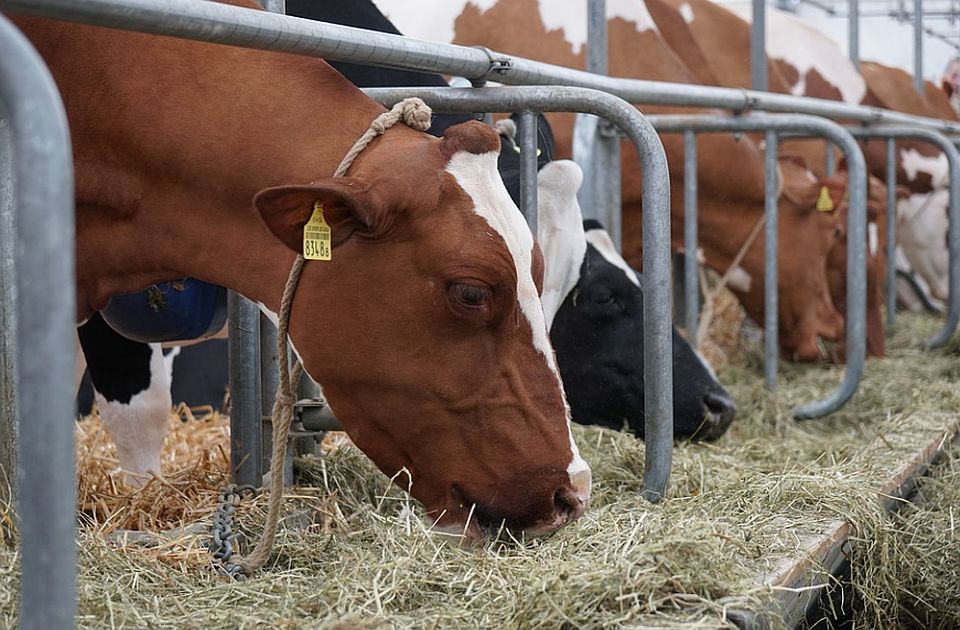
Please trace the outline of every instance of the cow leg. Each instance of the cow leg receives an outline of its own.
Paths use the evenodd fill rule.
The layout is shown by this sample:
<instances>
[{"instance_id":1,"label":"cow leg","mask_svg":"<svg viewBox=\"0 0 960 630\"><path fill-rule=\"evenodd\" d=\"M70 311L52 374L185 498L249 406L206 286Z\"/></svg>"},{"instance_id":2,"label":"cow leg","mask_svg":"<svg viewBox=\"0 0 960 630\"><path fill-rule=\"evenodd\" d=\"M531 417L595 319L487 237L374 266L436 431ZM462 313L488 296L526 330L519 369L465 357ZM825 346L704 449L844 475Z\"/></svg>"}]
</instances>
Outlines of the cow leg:
<instances>
[{"instance_id":1,"label":"cow leg","mask_svg":"<svg viewBox=\"0 0 960 630\"><path fill-rule=\"evenodd\" d=\"M99 315L95 314L90 320L78 329L79 336L95 390L100 417L117 447L120 466L129 473L125 480L134 485L142 485L149 473L160 474L160 454L171 414L170 372L159 344L147 344L126 339L109 327Z\"/></svg>"}]
</instances>

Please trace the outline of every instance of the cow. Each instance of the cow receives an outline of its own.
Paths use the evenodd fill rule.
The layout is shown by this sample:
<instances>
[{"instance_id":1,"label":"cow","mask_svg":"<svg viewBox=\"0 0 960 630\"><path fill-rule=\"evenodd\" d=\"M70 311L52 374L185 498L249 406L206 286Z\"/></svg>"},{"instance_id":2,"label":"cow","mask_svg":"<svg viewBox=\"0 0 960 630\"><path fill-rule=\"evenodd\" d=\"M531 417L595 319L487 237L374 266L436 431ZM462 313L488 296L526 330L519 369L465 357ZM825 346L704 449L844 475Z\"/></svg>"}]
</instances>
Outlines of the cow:
<instances>
[{"instance_id":1,"label":"cow","mask_svg":"<svg viewBox=\"0 0 960 630\"><path fill-rule=\"evenodd\" d=\"M331 231L331 260L305 264L291 307L289 336L309 376L322 385L350 437L386 475L402 481L439 529L475 540L501 525L532 535L549 533L582 516L590 496L590 469L578 453L539 295L543 257L495 171L500 142L496 133L478 121L453 126L439 139L402 125L393 126L361 153L343 178L330 177L346 152L384 110L321 60L18 16L15 21L46 61L60 90L72 132L77 202L77 322L85 321L115 294L132 292L159 281L191 277L232 288L275 314L295 256L303 253L304 225L321 212ZM236 7L258 9L251 0L230 0Z\"/></svg>"},{"instance_id":2,"label":"cow","mask_svg":"<svg viewBox=\"0 0 960 630\"><path fill-rule=\"evenodd\" d=\"M551 341L565 344L559 359L561 373L577 373L577 379L563 382L576 422L619 426L625 419L634 434L643 438L642 294L636 276L613 250L601 256L587 241L604 239L596 228L584 235L572 182L583 178L575 164L565 163L550 168L539 180L541 207L547 225L566 221L566 229L541 231L540 245L555 254L547 257L545 291L550 296L553 270L570 266L580 275L575 286L580 293L616 289L618 300L628 302L620 317L588 311L583 303L558 303L562 325L551 328ZM161 362L160 347L121 338L97 314L80 328L80 341L88 362L101 417L116 442L121 467L132 474L128 480L138 484L147 472L159 473L159 456L167 425L171 400L169 362ZM736 405L711 370L682 338L674 332L674 433L678 439L717 439L735 418ZM370 1L321 4L292 0L285 6L290 15L398 33ZM334 62L334 67L356 84L363 87L393 85L442 86L447 84L439 75ZM516 202L519 195L519 148L512 133L502 133L499 170L509 192ZM541 165L550 161L554 142L547 121L541 120L538 152ZM440 136L448 127L470 119L465 116L435 117L429 133ZM576 233L574 242L580 245L569 250L555 247L556 234ZM586 345L576 337L587 327L596 343ZM574 252L593 250L590 261L570 258ZM576 316L566 316L567 310L577 310ZM597 366L597 370L583 370L586 365Z\"/></svg>"},{"instance_id":3,"label":"cow","mask_svg":"<svg viewBox=\"0 0 960 630\"><path fill-rule=\"evenodd\" d=\"M584 2L561 6L542 0L487 1L482 8L463 0L433 4L413 17L400 0L378 0L378 6L404 31L413 36L472 45L482 45L497 51L577 68L585 66L586 11ZM809 182L786 170L780 200L780 235L782 242L804 243L805 257L797 257L783 248L778 258L780 302L779 323L781 350L786 357L810 361L819 357L818 336L836 340L843 334L843 320L830 298L826 272L827 254L838 238L836 218L819 212L796 191L809 188ZM764 200L763 157L756 144L748 139L739 141L728 135L707 134L698 139L700 245L707 265L724 273L732 264L756 224L761 220ZM609 73L616 76L676 82L696 83L694 75L664 41L643 2L608 2ZM624 258L633 265L640 266L640 219L641 193L637 155L629 148L623 155L623 192ZM758 239L748 248L737 277L742 281L733 287L752 319L763 321L762 239ZM662 137L671 171L674 244L682 244L682 139L672 134ZM557 137L557 157L569 157L572 149L572 120L568 117L550 117ZM697 112L691 109L645 106L644 113ZM713 110L698 110L702 113L720 113Z\"/></svg>"},{"instance_id":4,"label":"cow","mask_svg":"<svg viewBox=\"0 0 960 630\"><path fill-rule=\"evenodd\" d=\"M726 87L749 88L751 84L749 63L750 27L748 22L726 8L705 0L647 0L646 4L666 41L693 71L701 83ZM835 90L829 94L838 98L859 98L865 89L863 80L849 64L826 64L823 59L831 59L835 45L805 24L793 25L789 38L783 32L768 38L768 91L786 94L800 94L806 89ZM868 231L871 236L868 253L867 356L882 357L886 353L883 316L884 298L886 216L884 211L885 201L881 196L879 207L873 206ZM825 171L826 144L821 140L785 140L779 144L781 156L800 164L797 175L809 168L807 176L819 186L818 199L822 193L831 195L830 207L837 209L844 199L847 182L846 172L828 177ZM838 228L842 235L830 252L827 267L831 296L839 311L845 315L846 303L846 207L837 213ZM886 189L880 181L872 178L870 183L871 197L876 202L876 191ZM790 247L789 243L780 243L781 247Z\"/></svg>"},{"instance_id":5,"label":"cow","mask_svg":"<svg viewBox=\"0 0 960 630\"><path fill-rule=\"evenodd\" d=\"M538 180L538 232L545 259L544 306L564 385L575 422L620 430L625 428L640 438L644 438L643 297L641 278L618 253L608 233L596 220L583 221L576 195L583 177L579 167L571 161L559 160L542 167ZM713 440L723 434L735 417L736 405L701 356L673 328L673 393L675 438Z\"/></svg>"}]
</instances>

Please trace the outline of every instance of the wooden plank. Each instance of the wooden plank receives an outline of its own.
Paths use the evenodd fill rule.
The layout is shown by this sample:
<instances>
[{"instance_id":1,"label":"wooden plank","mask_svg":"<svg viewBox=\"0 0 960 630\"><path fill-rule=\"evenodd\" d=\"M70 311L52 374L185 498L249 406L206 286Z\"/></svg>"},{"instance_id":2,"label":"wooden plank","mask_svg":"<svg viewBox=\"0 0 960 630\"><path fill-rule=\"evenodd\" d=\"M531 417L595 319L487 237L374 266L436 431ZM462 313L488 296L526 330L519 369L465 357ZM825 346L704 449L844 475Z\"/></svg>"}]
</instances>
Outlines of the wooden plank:
<instances>
[{"instance_id":1,"label":"wooden plank","mask_svg":"<svg viewBox=\"0 0 960 630\"><path fill-rule=\"evenodd\" d=\"M801 552L796 556L783 559L774 569L759 575L758 582L775 590L774 613L789 627L797 627L803 622L808 611L828 584L830 575L834 574L849 555L852 525L848 521L836 520L827 525L822 532L811 537L803 543ZM893 512L900 508L915 489L918 480L942 454L947 444L958 439L960 425L954 423L900 465L878 490L879 501L887 510ZM729 612L728 617L741 628L765 628L769 626L768 617L755 611L737 610Z\"/></svg>"}]
</instances>

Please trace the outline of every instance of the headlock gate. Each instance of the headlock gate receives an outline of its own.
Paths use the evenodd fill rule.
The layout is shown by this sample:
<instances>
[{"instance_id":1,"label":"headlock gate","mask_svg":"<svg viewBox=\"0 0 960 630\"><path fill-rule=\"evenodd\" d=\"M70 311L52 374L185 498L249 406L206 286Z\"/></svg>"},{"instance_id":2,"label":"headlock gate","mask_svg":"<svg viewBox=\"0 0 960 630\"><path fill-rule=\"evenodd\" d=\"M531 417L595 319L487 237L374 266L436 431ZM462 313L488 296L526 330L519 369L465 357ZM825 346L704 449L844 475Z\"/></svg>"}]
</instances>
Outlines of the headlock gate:
<instances>
[{"instance_id":1,"label":"headlock gate","mask_svg":"<svg viewBox=\"0 0 960 630\"><path fill-rule=\"evenodd\" d=\"M502 54L490 50L424 41L195 0L0 0L0 10L216 43L466 77L476 87L467 89L376 89L367 93L386 105L415 94L440 111L521 113L522 205L531 228L536 226L536 112L571 111L600 115L635 143L642 159L644 208L645 355L648 457L645 466L645 497L655 501L663 495L669 478L672 438L669 186L664 153L655 131L684 134L687 148L695 147L695 134L759 131L766 135L766 382L772 389L776 381L776 236L775 169L778 138L796 135L818 135L842 148L850 170L849 251L847 273L847 368L841 386L825 398L796 408L796 417L818 417L836 410L852 397L862 374L865 351L866 166L853 136L887 138L888 165L893 163L893 138L910 137L930 141L944 150L950 163L949 306L945 327L928 345L943 345L960 321L960 170L955 143L960 136L960 124L823 100L743 90L606 77L604 2L589 0L589 73ZM70 627L75 609L75 579L71 361L74 333L73 175L70 145L62 105L48 72L32 47L6 19L0 17L0 140L7 157L0 165L0 295L4 296L0 329L0 392L8 433L14 428L9 418L26 419L15 425L19 446L18 493L23 565L21 625L30 628ZM231 372L233 405L234 464L239 481L260 483L261 419L271 404L266 393L274 389L272 326L263 322L254 305L236 297L231 300ZM580 131L592 156L578 156L582 165L607 178L603 186L585 187L584 209L606 219L619 243L619 142L603 123ZM695 238L695 149L686 152L687 328L696 325ZM633 105L714 107L731 111L734 116L642 116ZM482 88L491 79L504 84L552 87ZM856 122L848 131L825 118Z\"/></svg>"}]
</instances>

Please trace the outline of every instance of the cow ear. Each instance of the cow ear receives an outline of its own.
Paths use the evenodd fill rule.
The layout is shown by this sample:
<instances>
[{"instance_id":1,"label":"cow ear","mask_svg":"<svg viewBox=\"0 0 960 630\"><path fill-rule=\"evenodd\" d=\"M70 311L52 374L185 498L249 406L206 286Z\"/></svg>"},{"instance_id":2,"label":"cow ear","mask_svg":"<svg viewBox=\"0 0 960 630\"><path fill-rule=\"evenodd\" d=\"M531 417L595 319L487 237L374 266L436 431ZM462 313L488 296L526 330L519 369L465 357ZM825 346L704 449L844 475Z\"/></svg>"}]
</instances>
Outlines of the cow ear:
<instances>
[{"instance_id":1,"label":"cow ear","mask_svg":"<svg viewBox=\"0 0 960 630\"><path fill-rule=\"evenodd\" d=\"M289 248L298 253L303 254L303 229L318 207L322 207L323 217L331 230L331 247L335 248L356 233L371 235L381 232L384 227L386 213L376 197L362 181L354 178L325 178L311 184L270 187L261 191L254 197L254 204L261 217L274 235Z\"/></svg>"}]
</instances>

